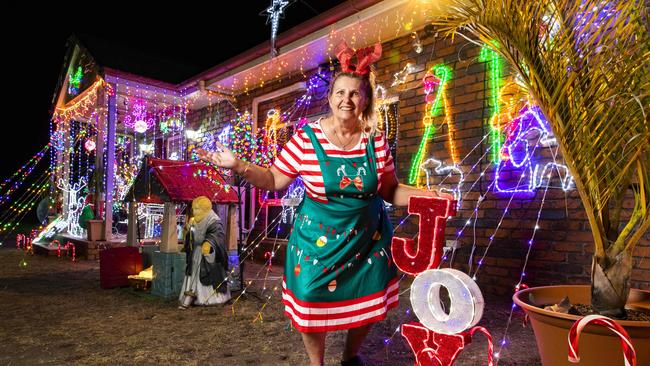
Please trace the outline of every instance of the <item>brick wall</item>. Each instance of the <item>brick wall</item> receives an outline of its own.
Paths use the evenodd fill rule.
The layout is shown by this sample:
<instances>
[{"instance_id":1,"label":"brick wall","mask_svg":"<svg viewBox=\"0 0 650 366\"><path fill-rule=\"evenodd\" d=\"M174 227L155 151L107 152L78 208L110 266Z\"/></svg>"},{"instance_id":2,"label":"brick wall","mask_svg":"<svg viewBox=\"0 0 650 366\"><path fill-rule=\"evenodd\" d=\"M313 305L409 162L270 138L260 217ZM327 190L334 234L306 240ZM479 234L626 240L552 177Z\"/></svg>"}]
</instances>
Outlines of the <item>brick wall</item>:
<instances>
[{"instance_id":1,"label":"brick wall","mask_svg":"<svg viewBox=\"0 0 650 366\"><path fill-rule=\"evenodd\" d=\"M576 284L589 284L593 242L588 221L576 190L565 192L560 188L540 188L529 194L496 193L490 190L494 175L494 167L486 156L487 142L480 143L488 131L488 119L490 115L488 82L486 76L486 64L478 61L479 48L458 36L455 40L430 38L422 39L424 50L419 55L413 51L410 36L383 43L383 56L376 64L376 81L388 89L388 95L399 97L399 135L396 157L397 172L401 182L406 182L412 159L418 148L424 129L422 119L425 109L425 94L422 82L425 72L434 65L442 63L452 68L453 72L447 91L454 129L454 141L465 177L464 192L472 185L471 191L465 194L458 216L448 221L447 239L454 239L470 218L472 223L464 229L459 239L460 248L447 258L446 264L465 271L470 268L470 255L473 275L483 257L476 278L482 290L489 293L510 294L518 281L529 248L528 243L533 237L524 283L529 285ZM650 256L650 233L646 233L634 254L633 287L650 289L650 259L643 259ZM444 116L434 118L434 124L438 126L432 141L428 146L428 154L446 162L451 161L447 126L443 123ZM264 86L237 97L235 105L241 111L250 110L253 98L305 79L299 74ZM201 110L191 116L192 123L198 123L212 115L220 115L219 128L234 117L234 108L222 103L211 111ZM259 104L258 125L263 124L268 110L279 104L285 111L301 93L293 93ZM303 113L307 118L326 112L324 84L317 93L322 99L313 101L311 107ZM408 61L415 64L415 71L406 77L404 84L390 88L394 75L405 67ZM417 221L409 219L395 233L400 236L413 236L417 229ZM393 211L394 221L398 222L407 215L404 208L398 208ZM537 155L541 162L551 161L550 150L544 149ZM628 219L632 202L630 196L623 217ZM474 208L481 197L483 198L474 220ZM555 176L550 182L556 187L560 185ZM434 177L432 182L439 183L443 177ZM505 171L502 178L507 179L511 172ZM534 229L539 214L538 231Z\"/></svg>"}]
</instances>

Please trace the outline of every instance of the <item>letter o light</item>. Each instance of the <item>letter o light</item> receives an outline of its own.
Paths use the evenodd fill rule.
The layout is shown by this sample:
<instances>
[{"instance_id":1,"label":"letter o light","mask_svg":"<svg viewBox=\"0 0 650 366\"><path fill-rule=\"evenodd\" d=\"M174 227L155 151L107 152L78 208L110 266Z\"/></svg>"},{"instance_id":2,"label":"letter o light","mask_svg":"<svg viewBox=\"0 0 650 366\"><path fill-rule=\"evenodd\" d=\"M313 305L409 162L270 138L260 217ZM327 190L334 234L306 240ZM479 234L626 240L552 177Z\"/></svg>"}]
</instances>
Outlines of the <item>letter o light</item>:
<instances>
[{"instance_id":1,"label":"letter o light","mask_svg":"<svg viewBox=\"0 0 650 366\"><path fill-rule=\"evenodd\" d=\"M478 286L467 274L454 269L447 268L443 269L432 269L424 271L416 276L411 286L410 300L414 311L421 323L428 328L436 332L446 334L454 334L462 332L478 323L482 316L484 305L484 299ZM440 286L447 288L450 298L450 304L449 315L442 309L440 298Z\"/></svg>"}]
</instances>

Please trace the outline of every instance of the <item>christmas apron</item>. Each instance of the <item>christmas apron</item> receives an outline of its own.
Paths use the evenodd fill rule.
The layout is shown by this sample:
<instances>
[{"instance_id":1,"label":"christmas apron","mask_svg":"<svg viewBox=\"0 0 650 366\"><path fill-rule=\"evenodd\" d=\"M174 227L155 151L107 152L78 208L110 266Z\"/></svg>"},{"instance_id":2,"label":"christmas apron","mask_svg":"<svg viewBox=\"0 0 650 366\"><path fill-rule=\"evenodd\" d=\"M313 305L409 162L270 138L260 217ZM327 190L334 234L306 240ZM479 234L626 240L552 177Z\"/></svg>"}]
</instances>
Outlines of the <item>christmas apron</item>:
<instances>
[{"instance_id":1,"label":"christmas apron","mask_svg":"<svg viewBox=\"0 0 650 366\"><path fill-rule=\"evenodd\" d=\"M385 211L383 201L377 193L378 179L373 137L369 137L365 156L350 158L336 158L328 156L316 137L308 124L304 129L311 141L320 165L327 197L327 203L318 202L305 195L299 207L288 244L283 287L283 300L286 314L300 332L320 332L353 328L384 319L388 310L398 305L398 285L396 268L391 260L390 247L393 229Z\"/></svg>"}]
</instances>

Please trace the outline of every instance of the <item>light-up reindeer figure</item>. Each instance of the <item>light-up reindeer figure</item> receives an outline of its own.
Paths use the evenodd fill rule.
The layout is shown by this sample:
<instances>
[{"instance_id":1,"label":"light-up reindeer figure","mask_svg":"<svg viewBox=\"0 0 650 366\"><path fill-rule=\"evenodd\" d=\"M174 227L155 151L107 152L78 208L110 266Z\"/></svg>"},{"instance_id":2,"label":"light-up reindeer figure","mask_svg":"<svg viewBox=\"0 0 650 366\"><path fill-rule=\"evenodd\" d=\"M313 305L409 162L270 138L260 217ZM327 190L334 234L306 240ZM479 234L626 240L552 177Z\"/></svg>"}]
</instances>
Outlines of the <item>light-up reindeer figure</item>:
<instances>
[{"instance_id":1,"label":"light-up reindeer figure","mask_svg":"<svg viewBox=\"0 0 650 366\"><path fill-rule=\"evenodd\" d=\"M84 236L85 230L79 226L79 217L84 206L85 202L85 198L79 196L79 192L86 187L87 183L85 177L81 177L79 181L71 185L69 182L60 179L57 186L64 194L64 198L67 202L67 212L64 213L64 219L68 224L68 233L80 237Z\"/></svg>"},{"instance_id":2,"label":"light-up reindeer figure","mask_svg":"<svg viewBox=\"0 0 650 366\"><path fill-rule=\"evenodd\" d=\"M305 189L302 181L299 177L291 184L287 190L286 194L282 198L282 223L292 222L295 214L295 209L302 200L304 196ZM288 215L290 218L288 222L287 219Z\"/></svg>"},{"instance_id":3,"label":"light-up reindeer figure","mask_svg":"<svg viewBox=\"0 0 650 366\"><path fill-rule=\"evenodd\" d=\"M421 166L422 171L424 171L426 176L426 185L428 190L432 190L432 180L434 176L443 176L442 180L437 184L437 188L439 191L451 193L457 202L457 208L460 208L462 195L461 192L461 188L464 182L464 173L457 165L445 165L442 161L432 158L428 158ZM446 179L451 178L450 182L445 186L442 185L448 180ZM448 185L451 188L447 188Z\"/></svg>"}]
</instances>

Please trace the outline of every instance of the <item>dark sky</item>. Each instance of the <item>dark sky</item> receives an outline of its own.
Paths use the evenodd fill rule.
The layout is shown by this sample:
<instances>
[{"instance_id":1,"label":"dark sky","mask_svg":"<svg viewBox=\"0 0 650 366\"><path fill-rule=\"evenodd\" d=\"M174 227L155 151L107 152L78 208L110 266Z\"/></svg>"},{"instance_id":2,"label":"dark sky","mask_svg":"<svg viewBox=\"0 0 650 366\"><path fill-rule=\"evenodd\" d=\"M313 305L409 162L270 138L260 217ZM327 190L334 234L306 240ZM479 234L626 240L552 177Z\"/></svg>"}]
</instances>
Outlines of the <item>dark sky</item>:
<instances>
[{"instance_id":1,"label":"dark sky","mask_svg":"<svg viewBox=\"0 0 650 366\"><path fill-rule=\"evenodd\" d=\"M10 113L6 113L5 128L0 135L0 180L12 174L49 140L49 125L51 101L64 58L66 38L76 32L96 41L105 51L115 49L123 58L138 60L143 57L163 60L169 65L178 66L168 75L160 75L161 79L172 82L188 78L225 60L270 39L271 26L260 13L270 5L271 0L236 0L184 5L176 2L165 5L161 2L150 3L158 9L135 9L131 5L108 2L101 3L107 9L93 10L84 5L69 4L53 9L40 9L36 15L32 9L19 9L14 13L23 15L15 23L2 25L3 37L3 59L10 64L4 68L6 91L11 97L5 100ZM345 1L323 0L297 0L285 9L285 18L280 20L279 33ZM136 66L146 69L142 64Z\"/></svg>"}]
</instances>

